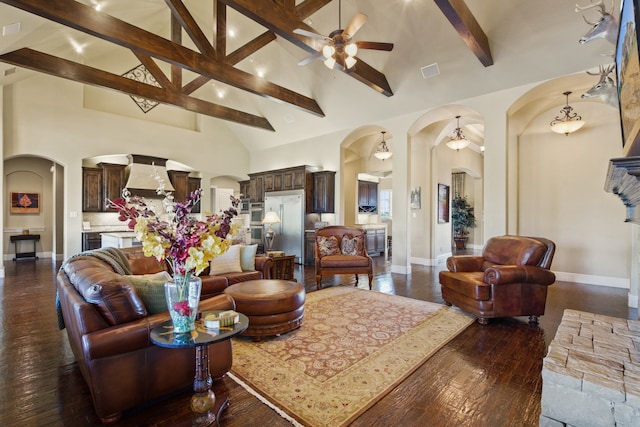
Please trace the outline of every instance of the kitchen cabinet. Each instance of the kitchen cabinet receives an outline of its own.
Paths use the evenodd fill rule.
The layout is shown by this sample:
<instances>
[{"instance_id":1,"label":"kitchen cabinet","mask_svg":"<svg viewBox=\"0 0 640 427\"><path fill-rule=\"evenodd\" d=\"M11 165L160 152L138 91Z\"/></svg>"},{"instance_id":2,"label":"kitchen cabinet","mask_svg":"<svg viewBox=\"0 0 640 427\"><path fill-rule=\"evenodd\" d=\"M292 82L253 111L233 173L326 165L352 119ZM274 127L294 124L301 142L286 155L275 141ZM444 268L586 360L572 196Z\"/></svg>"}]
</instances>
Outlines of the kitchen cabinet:
<instances>
[{"instance_id":1,"label":"kitchen cabinet","mask_svg":"<svg viewBox=\"0 0 640 427\"><path fill-rule=\"evenodd\" d=\"M362 213L373 213L377 212L378 185L376 182L364 181L358 180L358 211Z\"/></svg>"},{"instance_id":2,"label":"kitchen cabinet","mask_svg":"<svg viewBox=\"0 0 640 427\"><path fill-rule=\"evenodd\" d=\"M251 202L264 202L264 173L259 174L250 174L250 198Z\"/></svg>"},{"instance_id":3,"label":"kitchen cabinet","mask_svg":"<svg viewBox=\"0 0 640 427\"><path fill-rule=\"evenodd\" d=\"M112 200L121 197L122 190L125 185L125 165L105 163L101 163L97 164L102 168L102 174L103 178L102 183L104 194L105 205L104 206L103 211L108 212L115 212L115 210L108 207L105 199Z\"/></svg>"},{"instance_id":4,"label":"kitchen cabinet","mask_svg":"<svg viewBox=\"0 0 640 427\"><path fill-rule=\"evenodd\" d=\"M305 231L305 258L304 265L311 266L315 265L315 231Z\"/></svg>"},{"instance_id":5,"label":"kitchen cabinet","mask_svg":"<svg viewBox=\"0 0 640 427\"><path fill-rule=\"evenodd\" d=\"M335 213L335 171L321 171L313 173L313 213Z\"/></svg>"},{"instance_id":6,"label":"kitchen cabinet","mask_svg":"<svg viewBox=\"0 0 640 427\"><path fill-rule=\"evenodd\" d=\"M82 232L82 250L84 251L96 249L100 248L102 244L101 233L97 232Z\"/></svg>"},{"instance_id":7,"label":"kitchen cabinet","mask_svg":"<svg viewBox=\"0 0 640 427\"><path fill-rule=\"evenodd\" d=\"M97 168L83 167L82 174L83 181L82 182L82 208L83 212L101 212L104 205L103 180L103 172L102 168Z\"/></svg>"},{"instance_id":8,"label":"kitchen cabinet","mask_svg":"<svg viewBox=\"0 0 640 427\"><path fill-rule=\"evenodd\" d=\"M283 173L280 171L272 171L264 175L264 192L279 191L283 191Z\"/></svg>"},{"instance_id":9,"label":"kitchen cabinet","mask_svg":"<svg viewBox=\"0 0 640 427\"><path fill-rule=\"evenodd\" d=\"M201 180L200 178L192 177L188 177L187 183L188 187L187 190L187 194L190 194L195 191L201 188ZM194 206L191 211L193 213L200 213L201 211L201 201L198 201Z\"/></svg>"},{"instance_id":10,"label":"kitchen cabinet","mask_svg":"<svg viewBox=\"0 0 640 427\"><path fill-rule=\"evenodd\" d=\"M379 228L366 228L365 231L366 246L367 252L370 256L378 256L381 254L385 253L386 239L386 229L383 227Z\"/></svg>"},{"instance_id":11,"label":"kitchen cabinet","mask_svg":"<svg viewBox=\"0 0 640 427\"><path fill-rule=\"evenodd\" d=\"M240 181L239 183L240 187L240 193L242 196L242 198L250 198L250 183L249 179L244 181Z\"/></svg>"}]
</instances>

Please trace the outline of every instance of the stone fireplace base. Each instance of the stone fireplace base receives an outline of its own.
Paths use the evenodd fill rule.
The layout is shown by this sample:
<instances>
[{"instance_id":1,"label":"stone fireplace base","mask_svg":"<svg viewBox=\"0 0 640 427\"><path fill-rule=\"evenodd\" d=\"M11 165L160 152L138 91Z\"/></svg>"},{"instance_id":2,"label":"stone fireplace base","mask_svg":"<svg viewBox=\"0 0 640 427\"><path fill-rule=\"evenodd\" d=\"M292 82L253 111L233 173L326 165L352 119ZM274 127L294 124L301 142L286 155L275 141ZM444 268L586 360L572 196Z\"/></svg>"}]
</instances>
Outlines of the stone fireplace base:
<instances>
[{"instance_id":1,"label":"stone fireplace base","mask_svg":"<svg viewBox=\"0 0 640 427\"><path fill-rule=\"evenodd\" d=\"M605 427L640 426L640 322L573 310L565 310L556 334L543 361L542 411L539 425L545 427L574 426L592 426Z\"/></svg>"}]
</instances>

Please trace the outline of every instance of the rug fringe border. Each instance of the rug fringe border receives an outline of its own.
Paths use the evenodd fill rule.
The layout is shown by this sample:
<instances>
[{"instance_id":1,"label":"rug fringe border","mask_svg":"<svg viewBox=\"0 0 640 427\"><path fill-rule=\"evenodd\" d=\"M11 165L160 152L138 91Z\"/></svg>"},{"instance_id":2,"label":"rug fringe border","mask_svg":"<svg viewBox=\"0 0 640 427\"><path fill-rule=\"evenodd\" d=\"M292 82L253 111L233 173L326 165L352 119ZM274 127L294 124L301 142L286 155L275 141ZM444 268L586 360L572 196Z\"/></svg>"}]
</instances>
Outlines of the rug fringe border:
<instances>
[{"instance_id":1,"label":"rug fringe border","mask_svg":"<svg viewBox=\"0 0 640 427\"><path fill-rule=\"evenodd\" d=\"M231 372L227 372L227 376L255 397L264 404L275 411L278 415L289 422L296 427L306 427L300 423L288 414L282 409L271 402L246 383Z\"/></svg>"}]
</instances>

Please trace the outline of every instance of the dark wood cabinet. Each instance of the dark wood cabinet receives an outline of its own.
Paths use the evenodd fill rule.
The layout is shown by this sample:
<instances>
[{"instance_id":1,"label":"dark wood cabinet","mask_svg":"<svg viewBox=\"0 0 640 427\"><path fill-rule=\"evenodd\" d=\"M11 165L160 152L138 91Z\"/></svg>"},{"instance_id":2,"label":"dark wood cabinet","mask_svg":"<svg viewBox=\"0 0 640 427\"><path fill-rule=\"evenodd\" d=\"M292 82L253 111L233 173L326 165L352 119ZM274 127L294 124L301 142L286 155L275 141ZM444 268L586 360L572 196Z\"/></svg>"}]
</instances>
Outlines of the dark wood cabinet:
<instances>
[{"instance_id":1,"label":"dark wood cabinet","mask_svg":"<svg viewBox=\"0 0 640 427\"><path fill-rule=\"evenodd\" d=\"M125 165L105 163L100 163L99 165L102 169L103 180L102 184L104 193L104 198L105 202L103 211L108 212L114 212L115 210L109 208L106 199L111 200L121 197L122 189L125 185L124 178L125 180Z\"/></svg>"},{"instance_id":2,"label":"dark wood cabinet","mask_svg":"<svg viewBox=\"0 0 640 427\"><path fill-rule=\"evenodd\" d=\"M240 192L248 196L251 202L263 202L265 192L304 189L313 189L313 168L306 166L299 166L290 168L281 169L249 174L249 181L240 181ZM314 206L309 204L310 199L307 204L307 211L311 211Z\"/></svg>"},{"instance_id":3,"label":"dark wood cabinet","mask_svg":"<svg viewBox=\"0 0 640 427\"><path fill-rule=\"evenodd\" d=\"M265 174L250 174L250 198L251 202L264 202L264 178Z\"/></svg>"},{"instance_id":4,"label":"dark wood cabinet","mask_svg":"<svg viewBox=\"0 0 640 427\"><path fill-rule=\"evenodd\" d=\"M103 208L104 204L103 179L103 172L102 168L95 168L83 167L82 196L82 208L83 212L101 212Z\"/></svg>"},{"instance_id":5,"label":"dark wood cabinet","mask_svg":"<svg viewBox=\"0 0 640 427\"><path fill-rule=\"evenodd\" d=\"M167 171L169 178L174 189L174 201L182 203L184 202L188 194L188 178L189 172L185 171L169 170L171 171Z\"/></svg>"},{"instance_id":6,"label":"dark wood cabinet","mask_svg":"<svg viewBox=\"0 0 640 427\"><path fill-rule=\"evenodd\" d=\"M322 171L313 173L313 178L314 182L313 189L313 213L335 213L335 176L336 172L332 171Z\"/></svg>"},{"instance_id":7,"label":"dark wood cabinet","mask_svg":"<svg viewBox=\"0 0 640 427\"><path fill-rule=\"evenodd\" d=\"M200 178L192 177L188 177L187 186L187 194L190 194L195 191L201 188L201 180ZM194 206L191 212L194 213L200 213L201 211L201 201L198 201Z\"/></svg>"},{"instance_id":8,"label":"dark wood cabinet","mask_svg":"<svg viewBox=\"0 0 640 427\"><path fill-rule=\"evenodd\" d=\"M240 181L239 183L240 187L240 193L242 198L250 198L250 183L249 179L244 181Z\"/></svg>"},{"instance_id":9,"label":"dark wood cabinet","mask_svg":"<svg viewBox=\"0 0 640 427\"><path fill-rule=\"evenodd\" d=\"M373 213L377 212L378 185L376 182L364 181L358 180L358 211L365 213Z\"/></svg>"},{"instance_id":10,"label":"dark wood cabinet","mask_svg":"<svg viewBox=\"0 0 640 427\"><path fill-rule=\"evenodd\" d=\"M101 239L101 234L98 232L86 232L82 234L82 250L84 251L96 249L100 248L102 244Z\"/></svg>"}]
</instances>

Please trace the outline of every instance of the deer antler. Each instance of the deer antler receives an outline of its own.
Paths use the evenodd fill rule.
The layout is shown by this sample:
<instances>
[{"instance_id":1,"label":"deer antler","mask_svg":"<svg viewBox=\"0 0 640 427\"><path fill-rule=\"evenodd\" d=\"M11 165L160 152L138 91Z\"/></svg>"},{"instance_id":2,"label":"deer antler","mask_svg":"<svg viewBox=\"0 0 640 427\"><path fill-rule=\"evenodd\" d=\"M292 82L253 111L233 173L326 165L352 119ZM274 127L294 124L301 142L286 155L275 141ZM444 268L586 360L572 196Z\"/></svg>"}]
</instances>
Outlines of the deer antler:
<instances>
[{"instance_id":1,"label":"deer antler","mask_svg":"<svg viewBox=\"0 0 640 427\"><path fill-rule=\"evenodd\" d=\"M599 8L603 9L603 0L599 0L598 3L593 3L587 6L582 7L578 4L576 4L576 7L575 12L580 12L596 7L601 7Z\"/></svg>"},{"instance_id":2,"label":"deer antler","mask_svg":"<svg viewBox=\"0 0 640 427\"><path fill-rule=\"evenodd\" d=\"M598 73L594 73L587 70L586 73L590 75L603 77L608 75L609 74L613 71L615 66L614 65L610 65L605 68L601 65L599 67L599 71Z\"/></svg>"}]
</instances>

